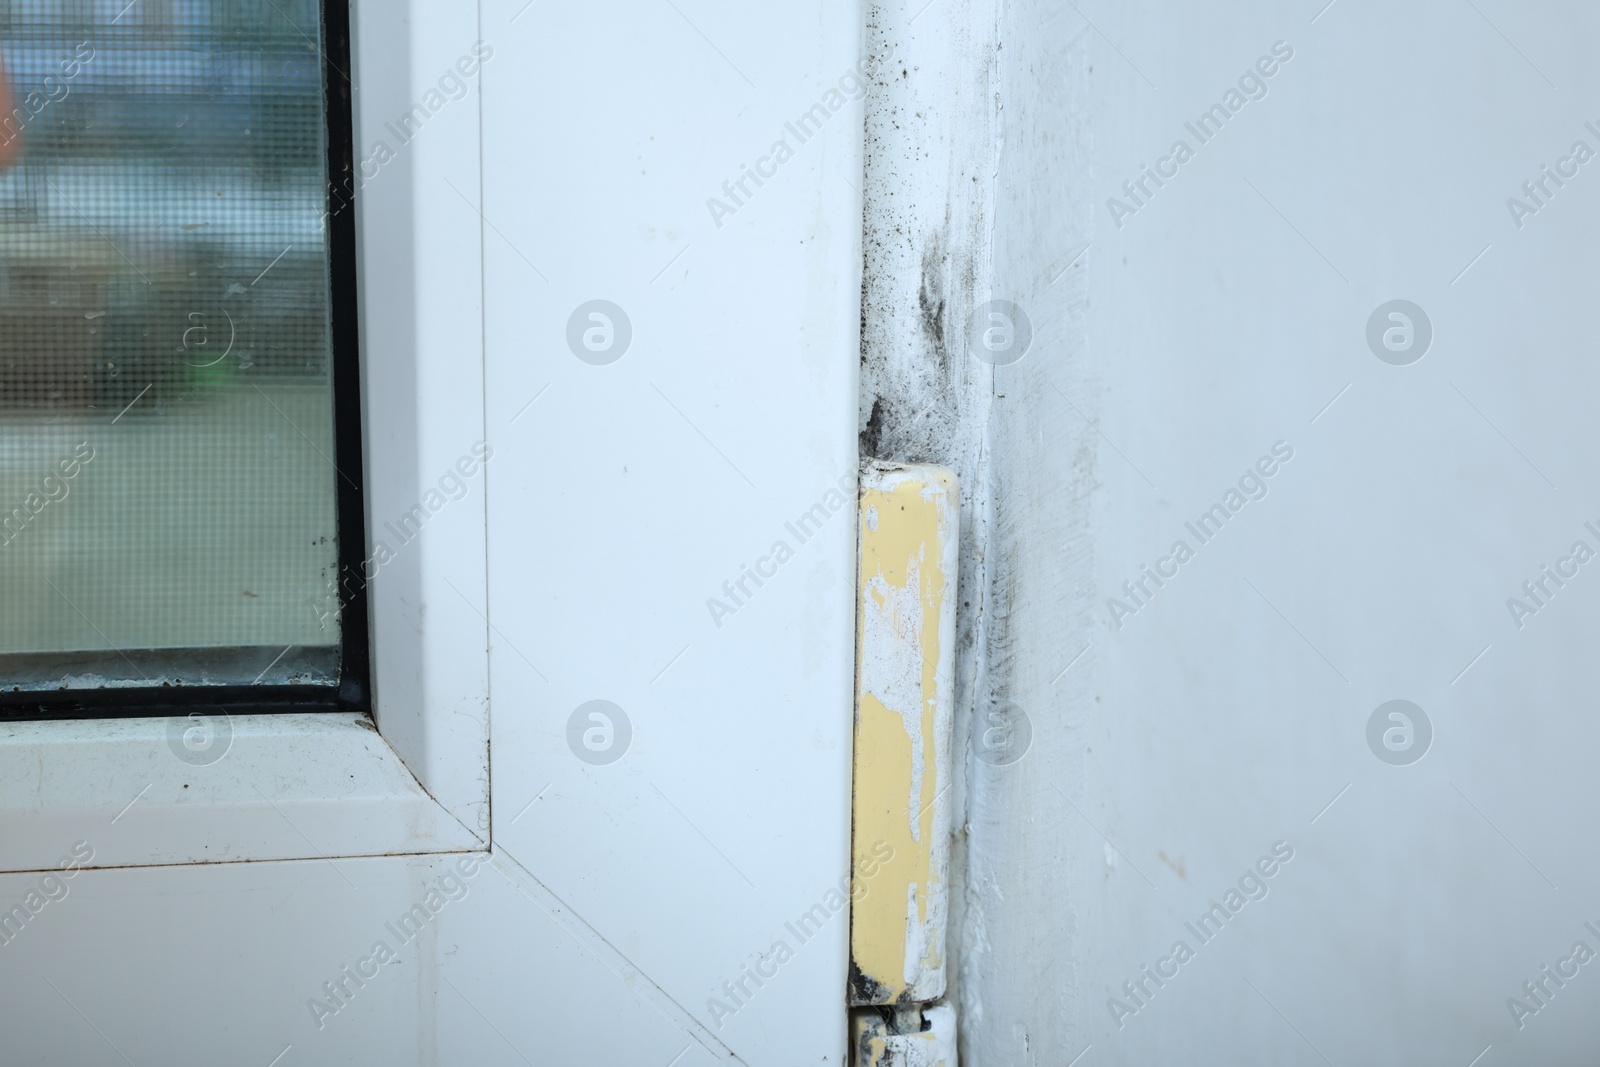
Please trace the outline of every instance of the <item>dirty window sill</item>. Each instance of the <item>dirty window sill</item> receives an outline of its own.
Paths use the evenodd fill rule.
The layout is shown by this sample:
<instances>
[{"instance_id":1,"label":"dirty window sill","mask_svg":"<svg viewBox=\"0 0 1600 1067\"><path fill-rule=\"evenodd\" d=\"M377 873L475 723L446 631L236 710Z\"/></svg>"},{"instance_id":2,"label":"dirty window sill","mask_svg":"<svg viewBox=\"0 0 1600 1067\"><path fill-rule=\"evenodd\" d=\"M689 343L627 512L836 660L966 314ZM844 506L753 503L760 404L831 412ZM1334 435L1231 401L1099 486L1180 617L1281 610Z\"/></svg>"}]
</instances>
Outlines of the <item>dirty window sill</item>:
<instances>
[{"instance_id":1,"label":"dirty window sill","mask_svg":"<svg viewBox=\"0 0 1600 1067\"><path fill-rule=\"evenodd\" d=\"M195 725L185 718L37 722L0 724L0 872L52 870L82 841L94 850L87 867L148 866L449 852L481 849L481 842L429 796L364 715L321 714L237 716L210 736L183 733Z\"/></svg>"}]
</instances>

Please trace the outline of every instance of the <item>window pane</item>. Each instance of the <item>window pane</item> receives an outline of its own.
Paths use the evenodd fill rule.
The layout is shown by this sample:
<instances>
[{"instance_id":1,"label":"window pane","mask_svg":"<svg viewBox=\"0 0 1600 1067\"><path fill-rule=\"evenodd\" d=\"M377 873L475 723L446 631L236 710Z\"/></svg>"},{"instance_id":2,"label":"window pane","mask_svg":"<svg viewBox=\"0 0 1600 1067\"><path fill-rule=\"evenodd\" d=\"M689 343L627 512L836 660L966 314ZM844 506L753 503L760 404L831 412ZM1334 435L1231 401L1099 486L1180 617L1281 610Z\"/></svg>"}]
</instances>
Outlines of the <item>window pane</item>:
<instances>
[{"instance_id":1,"label":"window pane","mask_svg":"<svg viewBox=\"0 0 1600 1067\"><path fill-rule=\"evenodd\" d=\"M319 3L308 0L0 0L0 486L0 688L163 684L332 684L338 675L337 526L325 169L327 136Z\"/></svg>"}]
</instances>

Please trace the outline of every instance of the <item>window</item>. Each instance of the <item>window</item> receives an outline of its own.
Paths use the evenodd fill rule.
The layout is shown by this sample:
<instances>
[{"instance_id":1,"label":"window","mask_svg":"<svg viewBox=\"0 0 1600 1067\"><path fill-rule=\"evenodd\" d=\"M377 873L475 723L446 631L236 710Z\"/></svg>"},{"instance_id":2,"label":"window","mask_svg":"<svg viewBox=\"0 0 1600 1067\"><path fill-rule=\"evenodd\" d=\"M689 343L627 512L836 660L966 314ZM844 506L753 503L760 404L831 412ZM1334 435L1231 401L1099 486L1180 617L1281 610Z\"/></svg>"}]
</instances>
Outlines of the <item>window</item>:
<instances>
[{"instance_id":1,"label":"window","mask_svg":"<svg viewBox=\"0 0 1600 1067\"><path fill-rule=\"evenodd\" d=\"M0 718L155 715L213 705L245 711L365 708L368 664L354 266L354 214L328 190L348 183L351 155L348 14L341 0L0 0L0 673Z\"/></svg>"}]
</instances>

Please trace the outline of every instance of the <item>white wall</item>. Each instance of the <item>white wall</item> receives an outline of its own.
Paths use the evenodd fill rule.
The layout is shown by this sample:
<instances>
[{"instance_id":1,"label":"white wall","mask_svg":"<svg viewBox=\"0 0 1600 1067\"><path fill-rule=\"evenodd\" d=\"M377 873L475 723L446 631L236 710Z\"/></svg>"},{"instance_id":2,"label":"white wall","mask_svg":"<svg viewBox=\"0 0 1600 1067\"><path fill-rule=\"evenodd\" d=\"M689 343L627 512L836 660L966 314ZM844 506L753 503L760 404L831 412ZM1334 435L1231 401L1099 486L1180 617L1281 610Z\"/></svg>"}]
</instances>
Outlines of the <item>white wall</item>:
<instances>
[{"instance_id":1,"label":"white wall","mask_svg":"<svg viewBox=\"0 0 1600 1067\"><path fill-rule=\"evenodd\" d=\"M923 95L940 101L926 138L967 144L917 175L869 139L869 168L913 204L884 301L901 310L943 306L935 325L902 348L872 347L864 407L921 379L951 399L941 434L922 432L904 410L869 431L881 451L957 462L988 500L969 515L973 656L966 670L980 714L1009 700L1031 717L1033 749L1014 767L970 763L960 990L967 1064L1096 1063L1469 1063L1568 1063L1599 1045L1600 982L1587 967L1519 1032L1505 1001L1589 933L1600 866L1583 842L1592 786L1594 597L1585 571L1519 632L1505 599L1582 537L1597 514L1590 411L1597 384L1589 317L1597 202L1589 166L1519 231L1505 200L1590 132L1596 12L1581 3L1449 3L1223 4L1069 5L1013 0L875 15L914 73L879 84L870 120L878 130ZM1120 230L1105 202L1161 155L1277 40L1295 57ZM1022 363L989 371L962 350L967 309L991 295L1015 300L1032 316L1038 340ZM1380 363L1364 340L1368 315L1394 297L1421 304L1437 331L1430 353L1411 367ZM1367 717L1393 697L1423 706L1437 732L1426 759L1404 768L1381 763L1366 745ZM1205 547L1184 529L1279 440L1295 450L1269 487ZM1208 946L1184 929L1280 839L1295 856ZM1113 629L1105 601L1182 538L1199 551L1145 608ZM1140 1011L1117 1027L1106 1001L1183 938L1199 951ZM988 24L999 47L948 48L947 39Z\"/></svg>"}]
</instances>

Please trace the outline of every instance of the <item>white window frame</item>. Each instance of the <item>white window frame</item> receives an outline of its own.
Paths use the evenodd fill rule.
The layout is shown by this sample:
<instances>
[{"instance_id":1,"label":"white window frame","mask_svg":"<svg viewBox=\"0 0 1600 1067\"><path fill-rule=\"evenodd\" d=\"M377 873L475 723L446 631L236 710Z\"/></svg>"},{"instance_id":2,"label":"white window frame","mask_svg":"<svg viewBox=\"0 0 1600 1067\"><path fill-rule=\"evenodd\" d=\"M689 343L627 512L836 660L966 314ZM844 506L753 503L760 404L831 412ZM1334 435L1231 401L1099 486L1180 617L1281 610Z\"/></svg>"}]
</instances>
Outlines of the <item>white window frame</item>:
<instances>
[{"instance_id":1,"label":"white window frame","mask_svg":"<svg viewBox=\"0 0 1600 1067\"><path fill-rule=\"evenodd\" d=\"M468 495L437 510L420 533L401 547L383 524L405 515L485 438L482 307L480 80L469 75L467 96L446 102L403 146L388 126L419 104L480 40L475 0L351 0L356 165L365 168L357 200L368 559L381 558L380 541L395 553L371 581L374 716L332 713L232 717L225 755L213 763L184 761L172 749L170 719L77 720L0 724L0 872L49 870L80 840L95 849L90 868L481 851L490 845L487 579L485 502L493 458L470 478ZM379 140L394 153L380 164L373 157Z\"/></svg>"}]
</instances>

